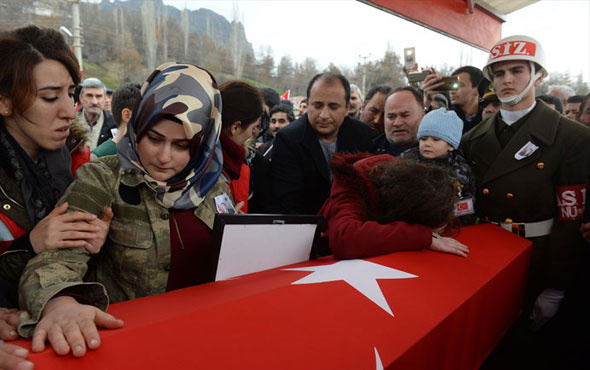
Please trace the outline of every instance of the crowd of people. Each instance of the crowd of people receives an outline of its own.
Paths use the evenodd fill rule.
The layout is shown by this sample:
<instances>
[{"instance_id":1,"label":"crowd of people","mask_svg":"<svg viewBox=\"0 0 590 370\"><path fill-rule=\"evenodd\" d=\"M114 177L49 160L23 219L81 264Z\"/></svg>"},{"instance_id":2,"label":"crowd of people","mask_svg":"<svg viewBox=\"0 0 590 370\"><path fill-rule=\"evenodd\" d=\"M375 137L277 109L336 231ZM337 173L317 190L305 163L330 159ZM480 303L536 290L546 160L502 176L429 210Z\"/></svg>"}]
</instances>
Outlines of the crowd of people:
<instances>
[{"instance_id":1,"label":"crowd of people","mask_svg":"<svg viewBox=\"0 0 590 370\"><path fill-rule=\"evenodd\" d=\"M452 73L458 83L450 88L443 77L430 68L424 80L404 87L374 86L365 94L341 75L324 71L309 81L305 99L295 106L271 89L262 89L236 79L219 85L208 70L183 62L168 62L155 69L142 85L127 82L110 91L97 77L80 81L78 62L58 31L29 25L0 35L0 126L0 338L5 341L31 336L33 352L43 351L48 340L57 354L80 356L101 345L97 328L118 329L124 322L105 312L109 304L205 283L214 214L222 212L304 214L322 214L325 248L314 253L342 259L361 258L398 251L427 249L467 257L470 249L450 236L461 226L492 222L533 242L524 314L484 364L484 368L548 368L558 363L564 351L585 360L583 344L567 347L556 342L588 324L583 311L589 281L582 272L589 267L590 211L585 195L590 182L590 95L580 96L566 86L552 86L545 96L535 97L535 89L547 75L543 46L529 36L512 36L497 42L482 69L464 65ZM25 349L0 341L0 368L31 368ZM230 198L233 209L219 207L218 197ZM539 350L548 348L555 357L539 356Z\"/></svg>"}]
</instances>

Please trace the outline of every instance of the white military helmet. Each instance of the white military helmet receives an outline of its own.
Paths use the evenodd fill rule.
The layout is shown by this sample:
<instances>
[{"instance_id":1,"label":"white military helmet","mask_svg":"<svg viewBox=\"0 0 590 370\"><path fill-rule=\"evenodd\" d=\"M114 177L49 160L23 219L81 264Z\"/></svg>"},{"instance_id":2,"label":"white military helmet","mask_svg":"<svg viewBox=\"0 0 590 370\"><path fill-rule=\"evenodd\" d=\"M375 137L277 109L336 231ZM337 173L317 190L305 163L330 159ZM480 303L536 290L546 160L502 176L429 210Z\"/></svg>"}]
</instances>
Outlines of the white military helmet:
<instances>
[{"instance_id":1,"label":"white military helmet","mask_svg":"<svg viewBox=\"0 0 590 370\"><path fill-rule=\"evenodd\" d=\"M534 83L540 77L546 77L548 73L545 68L545 54L543 48L536 40L531 37L522 35L516 35L507 37L497 42L490 51L487 62L483 69L483 74L488 80L493 81L493 76L492 65L499 62L520 60L529 62L531 69L531 73L535 72L531 77L529 84L520 94L510 97L499 98L502 103L514 105L521 101L523 96L527 93ZM535 62L541 68L536 71Z\"/></svg>"}]
</instances>

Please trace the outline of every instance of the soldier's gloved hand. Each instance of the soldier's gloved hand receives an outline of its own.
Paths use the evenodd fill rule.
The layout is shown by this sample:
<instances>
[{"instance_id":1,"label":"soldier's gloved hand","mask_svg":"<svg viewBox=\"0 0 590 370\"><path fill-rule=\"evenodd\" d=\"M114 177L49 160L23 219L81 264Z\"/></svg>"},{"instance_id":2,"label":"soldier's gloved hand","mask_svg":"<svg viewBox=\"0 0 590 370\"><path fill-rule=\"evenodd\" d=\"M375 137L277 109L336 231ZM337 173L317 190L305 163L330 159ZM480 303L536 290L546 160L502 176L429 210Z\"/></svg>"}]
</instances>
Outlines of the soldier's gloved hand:
<instances>
[{"instance_id":1,"label":"soldier's gloved hand","mask_svg":"<svg viewBox=\"0 0 590 370\"><path fill-rule=\"evenodd\" d=\"M531 329L535 331L540 329L545 323L555 316L559 308L561 302L564 296L564 291L551 288L547 288L537 296L531 315L528 317L532 320Z\"/></svg>"}]
</instances>

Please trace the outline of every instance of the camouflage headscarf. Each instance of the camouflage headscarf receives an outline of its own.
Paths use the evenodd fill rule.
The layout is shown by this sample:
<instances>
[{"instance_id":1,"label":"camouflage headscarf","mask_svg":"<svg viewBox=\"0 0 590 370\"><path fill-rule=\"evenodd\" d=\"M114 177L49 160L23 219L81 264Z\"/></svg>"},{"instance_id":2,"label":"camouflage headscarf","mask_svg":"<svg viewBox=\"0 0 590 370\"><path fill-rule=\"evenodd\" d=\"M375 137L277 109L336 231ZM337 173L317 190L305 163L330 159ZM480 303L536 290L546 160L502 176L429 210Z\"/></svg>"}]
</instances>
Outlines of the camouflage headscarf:
<instances>
[{"instance_id":1,"label":"camouflage headscarf","mask_svg":"<svg viewBox=\"0 0 590 370\"><path fill-rule=\"evenodd\" d=\"M121 170L139 171L144 177L149 185L156 191L157 201L167 208L186 209L194 208L200 204L207 193L217 181L222 169L222 154L219 138L221 127L221 97L215 80L207 71L193 65L170 62L160 65L148 78L141 90L141 97L136 106L127 128L127 134L117 144L118 156ZM190 161L184 169L166 182L158 181L152 178L143 167L137 155L137 138L143 137L146 132L162 118L172 118L181 122L185 133L190 142Z\"/></svg>"}]
</instances>

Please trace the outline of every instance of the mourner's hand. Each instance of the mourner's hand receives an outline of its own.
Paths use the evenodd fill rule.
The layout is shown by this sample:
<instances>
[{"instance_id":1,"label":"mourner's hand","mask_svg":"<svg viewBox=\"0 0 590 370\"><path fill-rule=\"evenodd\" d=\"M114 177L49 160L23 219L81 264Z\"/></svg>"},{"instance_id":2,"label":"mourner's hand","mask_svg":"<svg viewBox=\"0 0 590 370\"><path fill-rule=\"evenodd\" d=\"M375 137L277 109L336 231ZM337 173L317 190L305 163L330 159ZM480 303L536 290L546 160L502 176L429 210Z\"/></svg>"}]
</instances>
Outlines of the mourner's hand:
<instances>
[{"instance_id":1,"label":"mourner's hand","mask_svg":"<svg viewBox=\"0 0 590 370\"><path fill-rule=\"evenodd\" d=\"M97 349L100 345L100 338L97 327L108 329L116 329L123 326L123 321L95 307L79 303L72 297L63 296L51 299L46 305L40 320L33 334L33 342L30 348L35 352L42 352L45 348L45 341L49 340L54 351L59 355L67 355L71 350L73 357L83 357L86 353L86 349Z\"/></svg>"},{"instance_id":2,"label":"mourner's hand","mask_svg":"<svg viewBox=\"0 0 590 370\"><path fill-rule=\"evenodd\" d=\"M59 355L66 355L71 351L74 357L81 357L85 355L87 349L97 349L100 345L100 338L97 328L115 329L123 326L123 321L95 307L78 303L73 297L62 296L51 299L47 304L33 334L32 343L32 352L44 351L46 339L50 342L55 352Z\"/></svg>"},{"instance_id":3,"label":"mourner's hand","mask_svg":"<svg viewBox=\"0 0 590 370\"><path fill-rule=\"evenodd\" d=\"M411 72L417 72L418 70L418 65L419 64L415 63L408 69L404 66L402 66L402 70L404 73L407 78L409 74Z\"/></svg>"},{"instance_id":4,"label":"mourner's hand","mask_svg":"<svg viewBox=\"0 0 590 370\"><path fill-rule=\"evenodd\" d=\"M583 223L580 228L580 232L581 232L583 237L586 241L590 242L590 223Z\"/></svg>"},{"instance_id":5,"label":"mourner's hand","mask_svg":"<svg viewBox=\"0 0 590 370\"><path fill-rule=\"evenodd\" d=\"M532 321L531 328L533 330L538 330L547 322L557 314L561 302L564 296L564 291L550 288L547 288L537 296L533 309L529 317Z\"/></svg>"},{"instance_id":6,"label":"mourner's hand","mask_svg":"<svg viewBox=\"0 0 590 370\"><path fill-rule=\"evenodd\" d=\"M67 213L68 203L66 202L53 210L34 227L30 233L30 240L34 250L37 253L47 249L86 247L88 241L99 237L100 228L90 222L96 221L97 217L89 213L78 211Z\"/></svg>"},{"instance_id":7,"label":"mourner's hand","mask_svg":"<svg viewBox=\"0 0 590 370\"><path fill-rule=\"evenodd\" d=\"M22 370L33 369L34 367L33 363L26 360L28 355L28 351L21 347L11 344L4 343L0 342L0 370Z\"/></svg>"},{"instance_id":8,"label":"mourner's hand","mask_svg":"<svg viewBox=\"0 0 590 370\"><path fill-rule=\"evenodd\" d=\"M21 312L17 309L9 309L0 307L0 339L5 340L14 340L18 338L18 335L16 329L18 324L18 320Z\"/></svg>"},{"instance_id":9,"label":"mourner's hand","mask_svg":"<svg viewBox=\"0 0 590 370\"><path fill-rule=\"evenodd\" d=\"M244 201L240 201L242 202L237 203L234 208L235 208L237 214L245 214L241 209L244 205Z\"/></svg>"},{"instance_id":10,"label":"mourner's hand","mask_svg":"<svg viewBox=\"0 0 590 370\"><path fill-rule=\"evenodd\" d=\"M102 218L97 218L94 220L89 222L89 224L98 227L99 230L94 238L87 240L87 244L85 245L85 249L91 254L95 254L99 253L105 241L110 227L110 223L113 217L113 213L110 207L106 209L104 214Z\"/></svg>"},{"instance_id":11,"label":"mourner's hand","mask_svg":"<svg viewBox=\"0 0 590 370\"><path fill-rule=\"evenodd\" d=\"M461 256L466 257L469 252L469 248L465 245L451 238L439 236L437 233L433 233L432 242L430 249L439 252L455 254Z\"/></svg>"}]
</instances>

